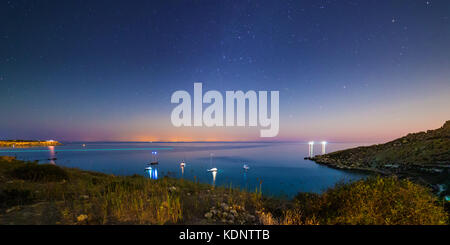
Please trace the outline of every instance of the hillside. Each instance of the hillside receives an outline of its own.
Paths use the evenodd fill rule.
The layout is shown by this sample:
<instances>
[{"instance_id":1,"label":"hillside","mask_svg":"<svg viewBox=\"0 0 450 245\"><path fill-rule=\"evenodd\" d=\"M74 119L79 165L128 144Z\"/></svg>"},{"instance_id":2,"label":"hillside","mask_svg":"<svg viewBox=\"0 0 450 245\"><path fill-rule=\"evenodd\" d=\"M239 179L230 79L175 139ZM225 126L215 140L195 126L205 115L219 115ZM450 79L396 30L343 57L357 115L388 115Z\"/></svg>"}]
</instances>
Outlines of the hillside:
<instances>
[{"instance_id":1,"label":"hillside","mask_svg":"<svg viewBox=\"0 0 450 245\"><path fill-rule=\"evenodd\" d=\"M440 184L449 181L450 153L450 121L447 121L442 127L434 130L429 130L426 132L412 133L400 138L386 143L363 147L359 147L316 156L310 159L318 163L332 167L342 169L367 170L377 172L383 174L393 174L415 178L430 184Z\"/></svg>"}]
</instances>

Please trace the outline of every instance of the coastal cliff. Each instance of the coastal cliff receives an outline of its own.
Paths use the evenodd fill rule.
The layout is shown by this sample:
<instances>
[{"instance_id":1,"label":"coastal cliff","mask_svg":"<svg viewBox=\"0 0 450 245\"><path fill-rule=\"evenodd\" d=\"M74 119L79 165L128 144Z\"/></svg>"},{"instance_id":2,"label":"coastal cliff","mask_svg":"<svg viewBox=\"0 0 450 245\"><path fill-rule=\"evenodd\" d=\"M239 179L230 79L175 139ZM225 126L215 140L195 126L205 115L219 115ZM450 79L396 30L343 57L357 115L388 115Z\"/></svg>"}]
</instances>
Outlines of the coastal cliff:
<instances>
[{"instance_id":1,"label":"coastal cliff","mask_svg":"<svg viewBox=\"0 0 450 245\"><path fill-rule=\"evenodd\" d=\"M55 146L60 145L62 144L57 141L51 140L46 141L30 140L3 140L5 141L0 141L0 147L16 147L18 148L23 147L27 147L46 146Z\"/></svg>"},{"instance_id":2,"label":"coastal cliff","mask_svg":"<svg viewBox=\"0 0 450 245\"><path fill-rule=\"evenodd\" d=\"M361 147L338 151L322 155L318 155L310 159L320 164L323 164L333 168L370 171L388 175L394 174L400 176L409 177L430 184L442 184L449 181L450 161L450 119L440 128L424 132L412 133L387 143Z\"/></svg>"}]
</instances>

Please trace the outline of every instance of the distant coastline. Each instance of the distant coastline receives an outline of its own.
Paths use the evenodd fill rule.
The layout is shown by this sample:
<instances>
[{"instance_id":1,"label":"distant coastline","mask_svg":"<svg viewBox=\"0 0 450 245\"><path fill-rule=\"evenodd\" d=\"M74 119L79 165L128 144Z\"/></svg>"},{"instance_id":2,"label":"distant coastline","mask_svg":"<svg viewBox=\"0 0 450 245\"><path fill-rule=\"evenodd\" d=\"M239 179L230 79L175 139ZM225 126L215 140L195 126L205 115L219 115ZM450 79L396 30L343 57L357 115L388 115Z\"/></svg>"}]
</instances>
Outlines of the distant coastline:
<instances>
[{"instance_id":1,"label":"distant coastline","mask_svg":"<svg viewBox=\"0 0 450 245\"><path fill-rule=\"evenodd\" d=\"M21 147L29 147L48 146L54 146L61 145L61 143L57 141L51 140L42 141L40 140L1 140L0 143L0 147L16 147L20 148Z\"/></svg>"}]
</instances>

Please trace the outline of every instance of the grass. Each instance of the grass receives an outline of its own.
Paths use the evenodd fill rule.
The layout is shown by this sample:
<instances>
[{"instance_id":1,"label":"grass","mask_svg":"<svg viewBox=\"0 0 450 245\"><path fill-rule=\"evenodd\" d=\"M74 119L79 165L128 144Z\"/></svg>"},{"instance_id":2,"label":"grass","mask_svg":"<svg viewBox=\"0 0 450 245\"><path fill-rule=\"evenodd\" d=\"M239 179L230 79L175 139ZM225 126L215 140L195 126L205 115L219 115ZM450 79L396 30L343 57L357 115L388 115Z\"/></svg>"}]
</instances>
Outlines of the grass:
<instances>
[{"instance_id":1,"label":"grass","mask_svg":"<svg viewBox=\"0 0 450 245\"><path fill-rule=\"evenodd\" d=\"M57 167L53 165L24 162L9 158L0 158L0 224L224 224L316 224L447 224L448 217L441 203L425 188L405 180L398 180L394 178L377 178L354 182L349 184L340 184L322 194L301 193L292 200L264 197L259 188L254 192L243 191L230 187L217 187L192 181L166 177L156 180L151 180L142 176L117 176L75 169Z\"/></svg>"},{"instance_id":2,"label":"grass","mask_svg":"<svg viewBox=\"0 0 450 245\"><path fill-rule=\"evenodd\" d=\"M243 206L253 212L256 206L261 197L261 193L249 193L223 187L215 188L210 185L165 177L157 180L151 180L141 176L118 176L67 168L62 168L52 165L18 161L4 161L0 160L0 214L0 223L18 223L22 221L13 217L24 211L35 219L41 219L34 214L40 213L40 204L31 210L26 205L42 203L52 206L55 210L54 219L46 220L49 224L160 224L209 223L203 217L210 207L218 205L224 202L232 206ZM38 223L46 223L41 220L34 220ZM5 212L15 207L17 210Z\"/></svg>"},{"instance_id":3,"label":"grass","mask_svg":"<svg viewBox=\"0 0 450 245\"><path fill-rule=\"evenodd\" d=\"M319 223L334 224L373 225L419 225L446 224L448 219L447 215L442 205L432 193L426 188L416 184L406 179L400 180L395 177L379 178L381 177L373 177L365 180L361 180L348 184L341 183L325 192L321 195L316 195L306 196L301 194L296 197L296 207L300 210L302 210L306 217L314 217Z\"/></svg>"}]
</instances>

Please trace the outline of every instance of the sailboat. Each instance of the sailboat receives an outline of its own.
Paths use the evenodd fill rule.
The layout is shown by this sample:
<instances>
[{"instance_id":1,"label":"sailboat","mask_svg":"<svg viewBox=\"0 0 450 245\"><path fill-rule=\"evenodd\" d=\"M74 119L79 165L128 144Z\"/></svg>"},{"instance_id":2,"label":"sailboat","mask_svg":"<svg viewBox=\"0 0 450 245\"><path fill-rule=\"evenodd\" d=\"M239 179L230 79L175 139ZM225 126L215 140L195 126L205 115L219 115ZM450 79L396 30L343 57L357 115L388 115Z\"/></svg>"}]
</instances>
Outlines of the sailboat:
<instances>
[{"instance_id":1,"label":"sailboat","mask_svg":"<svg viewBox=\"0 0 450 245\"><path fill-rule=\"evenodd\" d=\"M243 167L244 170L247 171L250 169L250 168L248 164L244 164Z\"/></svg>"},{"instance_id":2,"label":"sailboat","mask_svg":"<svg viewBox=\"0 0 450 245\"><path fill-rule=\"evenodd\" d=\"M184 175L184 169L186 165L185 160L183 159L180 164L180 165L182 176Z\"/></svg>"},{"instance_id":3,"label":"sailboat","mask_svg":"<svg viewBox=\"0 0 450 245\"><path fill-rule=\"evenodd\" d=\"M156 152L152 152L152 162L151 160L150 165L158 165L159 161L158 163L157 154L157 152L155 151Z\"/></svg>"},{"instance_id":4,"label":"sailboat","mask_svg":"<svg viewBox=\"0 0 450 245\"><path fill-rule=\"evenodd\" d=\"M211 168L206 171L211 172L216 172L219 170L215 167L212 167L212 159L213 153L211 153L210 156L210 164Z\"/></svg>"}]
</instances>

